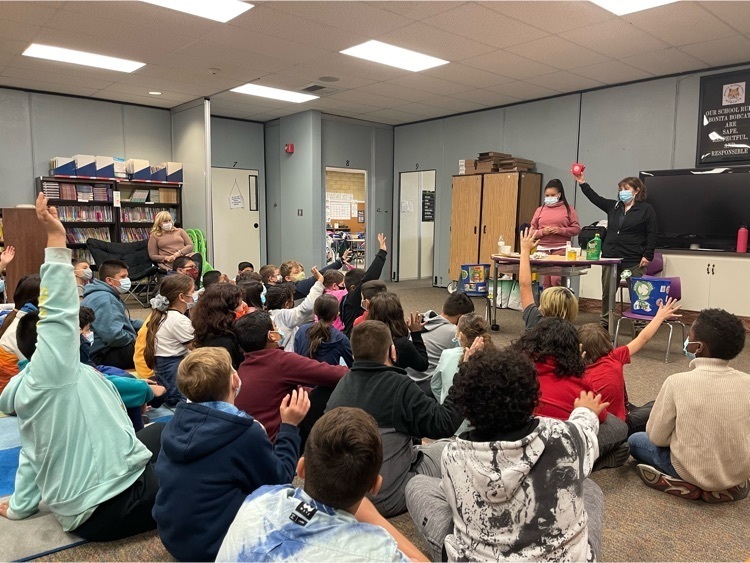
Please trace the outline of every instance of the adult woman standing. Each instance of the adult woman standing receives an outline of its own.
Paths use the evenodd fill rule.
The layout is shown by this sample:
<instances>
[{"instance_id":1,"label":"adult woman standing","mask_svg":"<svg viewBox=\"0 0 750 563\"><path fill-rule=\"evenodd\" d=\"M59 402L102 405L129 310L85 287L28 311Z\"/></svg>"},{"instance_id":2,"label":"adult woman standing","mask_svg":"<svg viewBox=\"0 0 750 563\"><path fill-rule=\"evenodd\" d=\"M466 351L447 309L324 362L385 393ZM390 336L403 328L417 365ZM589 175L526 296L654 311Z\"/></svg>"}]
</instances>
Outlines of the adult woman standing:
<instances>
[{"instance_id":1,"label":"adult woman standing","mask_svg":"<svg viewBox=\"0 0 750 563\"><path fill-rule=\"evenodd\" d=\"M607 199L596 193L586 182L583 174L573 176L579 184L584 195L597 207L607 214L608 227L602 250L602 258L623 258L618 268L618 280L624 269L631 273L630 279L642 276L653 257L657 241L658 228L656 214L652 206L646 202L647 196L646 186L637 177L626 177L618 183L618 199ZM602 313L601 324L607 329L609 324L610 278L612 266L604 266L602 270Z\"/></svg>"},{"instance_id":2,"label":"adult woman standing","mask_svg":"<svg viewBox=\"0 0 750 563\"><path fill-rule=\"evenodd\" d=\"M581 229L576 211L567 202L563 185L559 179L552 179L547 183L544 193L544 204L537 209L531 221L531 226L538 241L538 249L549 254L564 255L566 246L574 236L578 235ZM545 288L561 285L561 276L544 276L542 283Z\"/></svg>"},{"instance_id":3,"label":"adult woman standing","mask_svg":"<svg viewBox=\"0 0 750 563\"><path fill-rule=\"evenodd\" d=\"M194 247L189 237L184 229L175 227L171 214L167 210L157 213L148 241L148 250L151 260L166 272L172 270L172 263L180 256L189 256L195 262L200 273L201 267L201 259L198 253L193 252Z\"/></svg>"}]
</instances>

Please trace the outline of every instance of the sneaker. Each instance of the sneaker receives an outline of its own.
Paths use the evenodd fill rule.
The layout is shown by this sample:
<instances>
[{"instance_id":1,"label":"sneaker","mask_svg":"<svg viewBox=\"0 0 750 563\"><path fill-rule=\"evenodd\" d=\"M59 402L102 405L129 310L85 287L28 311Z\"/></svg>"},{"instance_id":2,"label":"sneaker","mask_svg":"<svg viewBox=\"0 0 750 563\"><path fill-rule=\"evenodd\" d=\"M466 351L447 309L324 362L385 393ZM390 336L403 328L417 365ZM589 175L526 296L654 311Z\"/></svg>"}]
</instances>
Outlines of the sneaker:
<instances>
[{"instance_id":1,"label":"sneaker","mask_svg":"<svg viewBox=\"0 0 750 563\"><path fill-rule=\"evenodd\" d=\"M670 476L649 465L643 464L638 464L637 469L641 480L648 486L657 490L683 498L694 500L701 498L702 490L697 486L679 478Z\"/></svg>"},{"instance_id":2,"label":"sneaker","mask_svg":"<svg viewBox=\"0 0 750 563\"><path fill-rule=\"evenodd\" d=\"M630 456L630 448L628 442L624 442L613 450L601 457L595 462L593 470L597 470L609 468L614 468L622 466L627 461Z\"/></svg>"},{"instance_id":3,"label":"sneaker","mask_svg":"<svg viewBox=\"0 0 750 563\"><path fill-rule=\"evenodd\" d=\"M701 491L701 498L704 502L711 503L717 503L741 500L747 498L750 491L750 481L747 481L739 485L720 491Z\"/></svg>"}]
</instances>

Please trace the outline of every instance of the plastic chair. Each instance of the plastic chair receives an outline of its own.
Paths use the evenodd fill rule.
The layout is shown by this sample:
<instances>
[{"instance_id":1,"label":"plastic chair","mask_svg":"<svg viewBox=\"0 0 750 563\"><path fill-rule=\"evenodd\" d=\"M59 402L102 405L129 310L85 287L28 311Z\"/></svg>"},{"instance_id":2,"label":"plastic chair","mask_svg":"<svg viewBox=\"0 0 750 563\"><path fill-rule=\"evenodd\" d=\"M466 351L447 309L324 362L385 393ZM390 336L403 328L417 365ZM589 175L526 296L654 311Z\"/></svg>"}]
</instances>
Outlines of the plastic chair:
<instances>
[{"instance_id":1,"label":"plastic chair","mask_svg":"<svg viewBox=\"0 0 750 563\"><path fill-rule=\"evenodd\" d=\"M136 299L141 306L145 308L150 307L150 297L156 293L158 268L151 260L148 251L148 239L131 243L112 243L97 239L89 238L86 242L87 247L93 257L95 264L99 265L108 260L119 260L126 263L128 267L129 276L132 281L132 286L128 294Z\"/></svg>"},{"instance_id":2,"label":"plastic chair","mask_svg":"<svg viewBox=\"0 0 750 563\"><path fill-rule=\"evenodd\" d=\"M645 324L651 321L653 317L632 312L631 310L623 311L622 315L618 320L614 337L614 344L617 348L621 321L626 319L631 322L631 338L635 338L635 330L636 324ZM673 320L665 320L662 326L667 326L669 329L669 334L665 359L665 363L669 363L669 359L672 341L674 325L679 325L681 328L681 342L685 342L686 326L679 318ZM670 277L658 278L654 276L642 276L643 279L649 279L670 280L669 297L677 300L681 300L681 281L679 277Z\"/></svg>"},{"instance_id":3,"label":"plastic chair","mask_svg":"<svg viewBox=\"0 0 750 563\"><path fill-rule=\"evenodd\" d=\"M664 267L664 262L663 255L655 251L653 259L648 265L643 277L649 277L647 276L655 277L663 271ZM629 280L619 280L619 297L621 308L621 312L625 311L624 295L623 291L629 288Z\"/></svg>"}]
</instances>

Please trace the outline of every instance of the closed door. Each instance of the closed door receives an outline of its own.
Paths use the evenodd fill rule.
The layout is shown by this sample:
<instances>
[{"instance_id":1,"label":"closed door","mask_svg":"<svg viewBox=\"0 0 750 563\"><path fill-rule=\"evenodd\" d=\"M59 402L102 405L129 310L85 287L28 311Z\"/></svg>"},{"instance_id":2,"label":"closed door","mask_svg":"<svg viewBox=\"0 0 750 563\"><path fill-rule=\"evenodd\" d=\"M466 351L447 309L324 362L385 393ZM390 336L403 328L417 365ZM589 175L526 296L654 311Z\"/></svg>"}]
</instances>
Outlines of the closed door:
<instances>
[{"instance_id":1,"label":"closed door","mask_svg":"<svg viewBox=\"0 0 750 563\"><path fill-rule=\"evenodd\" d=\"M235 274L240 261L251 261L257 270L261 267L260 222L258 198L257 171L222 168L211 168L213 227L213 267L231 276Z\"/></svg>"},{"instance_id":2,"label":"closed door","mask_svg":"<svg viewBox=\"0 0 750 563\"><path fill-rule=\"evenodd\" d=\"M398 280L429 279L433 277L434 231L435 195L435 170L427 171L400 173L400 202L399 223Z\"/></svg>"},{"instance_id":3,"label":"closed door","mask_svg":"<svg viewBox=\"0 0 750 563\"><path fill-rule=\"evenodd\" d=\"M498 253L498 239L502 235L506 244L514 251L516 226L518 191L518 174L489 174L485 175L482 198L482 228L479 258L481 263L492 263L491 255Z\"/></svg>"},{"instance_id":4,"label":"closed door","mask_svg":"<svg viewBox=\"0 0 750 563\"><path fill-rule=\"evenodd\" d=\"M681 277L681 303L684 310L699 311L709 306L709 298L712 280L711 271L711 261L707 256L670 254L665 255L663 277Z\"/></svg>"},{"instance_id":5,"label":"closed door","mask_svg":"<svg viewBox=\"0 0 750 563\"><path fill-rule=\"evenodd\" d=\"M737 259L718 259L712 258L707 264L710 280L710 290L708 306L712 308L720 308L741 316L750 316L750 302L745 293L746 281L750 272L750 265L745 258ZM686 291L683 281L683 292Z\"/></svg>"},{"instance_id":6,"label":"closed door","mask_svg":"<svg viewBox=\"0 0 750 563\"><path fill-rule=\"evenodd\" d=\"M451 221L450 230L451 234L450 259L449 273L452 280L457 281L460 275L461 265L477 263L479 247L479 230L482 196L482 175L470 175L466 176L453 176Z\"/></svg>"}]
</instances>

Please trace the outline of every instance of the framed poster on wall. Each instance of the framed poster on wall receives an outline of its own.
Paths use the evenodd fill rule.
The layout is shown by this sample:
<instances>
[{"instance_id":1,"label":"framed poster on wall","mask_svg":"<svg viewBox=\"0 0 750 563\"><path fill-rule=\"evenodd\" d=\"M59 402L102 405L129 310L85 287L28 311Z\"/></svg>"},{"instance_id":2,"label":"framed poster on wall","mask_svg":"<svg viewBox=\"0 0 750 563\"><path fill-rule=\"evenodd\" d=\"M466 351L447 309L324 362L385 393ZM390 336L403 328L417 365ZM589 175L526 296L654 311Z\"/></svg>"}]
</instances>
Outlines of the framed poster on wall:
<instances>
[{"instance_id":1,"label":"framed poster on wall","mask_svg":"<svg viewBox=\"0 0 750 563\"><path fill-rule=\"evenodd\" d=\"M747 88L750 84L750 70L702 77L700 87L700 116L696 166L734 165L750 163L750 98L747 94Z\"/></svg>"}]
</instances>

